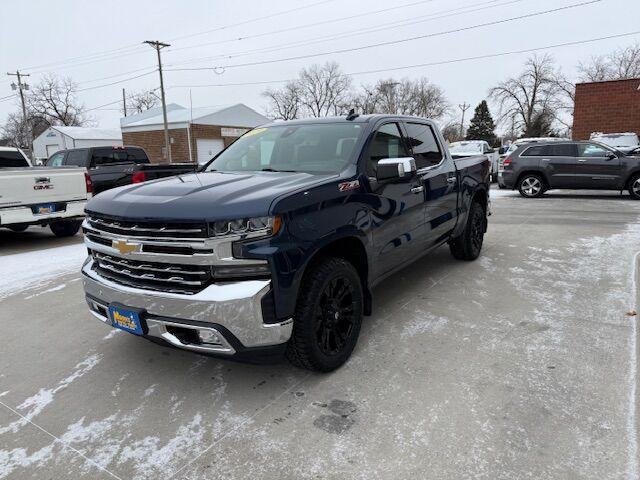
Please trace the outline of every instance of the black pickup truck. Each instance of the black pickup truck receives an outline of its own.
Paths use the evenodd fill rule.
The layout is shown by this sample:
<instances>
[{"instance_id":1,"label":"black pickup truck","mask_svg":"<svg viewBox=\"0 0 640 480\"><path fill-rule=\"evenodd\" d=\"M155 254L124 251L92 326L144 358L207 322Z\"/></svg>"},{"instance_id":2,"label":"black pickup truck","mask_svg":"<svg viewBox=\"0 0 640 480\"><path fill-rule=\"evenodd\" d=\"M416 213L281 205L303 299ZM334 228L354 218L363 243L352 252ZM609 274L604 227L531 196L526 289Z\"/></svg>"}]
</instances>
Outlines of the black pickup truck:
<instances>
[{"instance_id":1,"label":"black pickup truck","mask_svg":"<svg viewBox=\"0 0 640 480\"><path fill-rule=\"evenodd\" d=\"M294 364L313 370L330 371L345 363L356 344L363 316L372 313L372 288L382 280L446 242L456 259L473 260L480 255L489 209L489 162L485 156L453 160L438 129L431 121L413 117L352 114L346 117L275 122L247 132L197 173L115 189L91 199L83 227L89 255L82 269L86 300L93 315L107 324L154 341L197 352L262 362L285 353Z\"/></svg>"},{"instance_id":2,"label":"black pickup truck","mask_svg":"<svg viewBox=\"0 0 640 480\"><path fill-rule=\"evenodd\" d=\"M113 188L134 183L139 183L149 180L167 177L195 171L197 165L189 163L151 164L146 152L141 147L125 146L109 146L107 147L77 148L58 151L48 159L46 165L54 167L63 166L77 166L87 168L93 187L94 194Z\"/></svg>"}]
</instances>

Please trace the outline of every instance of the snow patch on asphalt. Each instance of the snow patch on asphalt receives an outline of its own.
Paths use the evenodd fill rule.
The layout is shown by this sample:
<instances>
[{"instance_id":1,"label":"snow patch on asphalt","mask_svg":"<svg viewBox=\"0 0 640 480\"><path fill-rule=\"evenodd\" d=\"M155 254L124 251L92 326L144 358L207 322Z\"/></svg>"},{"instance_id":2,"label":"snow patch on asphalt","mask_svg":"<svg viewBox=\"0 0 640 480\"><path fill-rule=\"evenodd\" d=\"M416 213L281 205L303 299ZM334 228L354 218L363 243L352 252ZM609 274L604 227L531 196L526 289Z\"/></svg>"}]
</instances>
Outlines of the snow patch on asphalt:
<instances>
[{"instance_id":1,"label":"snow patch on asphalt","mask_svg":"<svg viewBox=\"0 0 640 480\"><path fill-rule=\"evenodd\" d=\"M36 297L37 297L43 294L54 292L64 289L66 286L65 282L61 284L56 286L42 291L25 297L26 300Z\"/></svg>"},{"instance_id":2,"label":"snow patch on asphalt","mask_svg":"<svg viewBox=\"0 0 640 480\"><path fill-rule=\"evenodd\" d=\"M402 337L412 337L420 334L437 332L447 325L448 319L444 317L439 317L425 311L421 311L418 316L413 314L411 321L404 326L402 333Z\"/></svg>"},{"instance_id":3,"label":"snow patch on asphalt","mask_svg":"<svg viewBox=\"0 0 640 480\"><path fill-rule=\"evenodd\" d=\"M58 277L66 274L80 271L83 262L87 255L86 247L82 244L78 244L61 247L51 248L38 251L8 255L0 257L0 300L28 289L35 288L46 284Z\"/></svg>"},{"instance_id":4,"label":"snow patch on asphalt","mask_svg":"<svg viewBox=\"0 0 640 480\"><path fill-rule=\"evenodd\" d=\"M15 433L30 422L38 415L50 404L54 401L55 395L92 370L100 361L100 355L94 354L77 364L72 374L60 381L56 387L47 389L43 388L36 394L23 401L16 409L23 416L6 426L0 427L0 435L8 432Z\"/></svg>"}]
</instances>

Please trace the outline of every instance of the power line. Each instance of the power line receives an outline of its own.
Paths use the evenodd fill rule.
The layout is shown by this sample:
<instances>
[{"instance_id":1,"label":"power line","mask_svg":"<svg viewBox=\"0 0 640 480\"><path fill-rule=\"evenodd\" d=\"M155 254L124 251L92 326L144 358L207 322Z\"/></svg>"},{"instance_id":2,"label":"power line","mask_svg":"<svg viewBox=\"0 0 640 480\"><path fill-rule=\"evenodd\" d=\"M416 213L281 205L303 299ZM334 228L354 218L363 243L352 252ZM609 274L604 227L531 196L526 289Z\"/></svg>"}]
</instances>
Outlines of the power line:
<instances>
[{"instance_id":1,"label":"power line","mask_svg":"<svg viewBox=\"0 0 640 480\"><path fill-rule=\"evenodd\" d=\"M242 36L237 38L208 42L199 44L173 48L172 51L176 51L207 46L233 42L262 37L265 36L293 31L327 24L331 24L344 21L385 12L392 11L421 4L433 2L435 0L422 0L402 5L399 5L374 11L370 11L358 14L327 20L280 29L250 35Z\"/></svg>"},{"instance_id":2,"label":"power line","mask_svg":"<svg viewBox=\"0 0 640 480\"><path fill-rule=\"evenodd\" d=\"M173 65L183 65L197 61L221 59L221 58L228 59L249 55L256 53L264 53L277 51L291 48L311 45L324 42L356 36L364 35L394 28L398 28L463 14L475 12L491 8L499 7L521 2L526 0L511 0L498 4L498 0L491 0L453 9L441 10L433 13L416 17L414 16L391 22L369 27L344 32L331 35L325 35L301 41L288 42L268 47L227 54L197 58L179 62L174 62Z\"/></svg>"},{"instance_id":3,"label":"power line","mask_svg":"<svg viewBox=\"0 0 640 480\"><path fill-rule=\"evenodd\" d=\"M138 75L109 83L105 84L88 87L77 90L78 94L80 92L97 89L109 86L120 84L132 80L153 74L158 70L154 68L154 70Z\"/></svg>"},{"instance_id":4,"label":"power line","mask_svg":"<svg viewBox=\"0 0 640 480\"><path fill-rule=\"evenodd\" d=\"M103 108L104 107L116 104L116 103L120 103L123 101L121 100L115 100L117 101L110 102L105 104L90 108L84 110L84 112L94 111L95 110L99 110Z\"/></svg>"},{"instance_id":5,"label":"power line","mask_svg":"<svg viewBox=\"0 0 640 480\"><path fill-rule=\"evenodd\" d=\"M565 6L508 18L445 31L416 36L402 39L382 42L349 48L289 57L284 58L243 63L237 64L225 65L224 69L261 65L316 57L364 50L377 47L397 44L417 40L477 29L523 19L580 7L601 2L603 0L591 0ZM221 67L200 67L196 68L172 69L174 71L213 70Z\"/></svg>"},{"instance_id":6,"label":"power line","mask_svg":"<svg viewBox=\"0 0 640 480\"><path fill-rule=\"evenodd\" d=\"M309 8L335 1L336 0L323 0L307 5L299 6L291 9L266 15L265 16L257 17L233 24L229 25L225 25L208 30L185 35L171 38L168 40L173 41L180 40L215 32L251 23L262 20L268 19Z\"/></svg>"},{"instance_id":7,"label":"power line","mask_svg":"<svg viewBox=\"0 0 640 480\"><path fill-rule=\"evenodd\" d=\"M72 57L65 59L27 67L25 68L32 70L38 70L44 67L49 67L59 65L63 65L69 63L75 63L86 59L95 58L112 55L115 53L121 53L124 51L135 49L141 50L140 44L134 44L114 49L101 51L75 57Z\"/></svg>"},{"instance_id":8,"label":"power line","mask_svg":"<svg viewBox=\"0 0 640 480\"><path fill-rule=\"evenodd\" d=\"M537 47L487 54L466 57L425 63L414 64L371 70L345 73L348 76L352 76L393 71L408 69L459 63L476 60L480 60L505 56L524 53L530 53L538 51L597 42L605 40L621 38L640 34L640 30L631 32L575 41L561 43ZM280 79L278 80L273 80L250 82L241 82L191 85L179 85L171 86L168 88L200 88L211 87L244 86L264 84L285 83L294 79Z\"/></svg>"}]
</instances>

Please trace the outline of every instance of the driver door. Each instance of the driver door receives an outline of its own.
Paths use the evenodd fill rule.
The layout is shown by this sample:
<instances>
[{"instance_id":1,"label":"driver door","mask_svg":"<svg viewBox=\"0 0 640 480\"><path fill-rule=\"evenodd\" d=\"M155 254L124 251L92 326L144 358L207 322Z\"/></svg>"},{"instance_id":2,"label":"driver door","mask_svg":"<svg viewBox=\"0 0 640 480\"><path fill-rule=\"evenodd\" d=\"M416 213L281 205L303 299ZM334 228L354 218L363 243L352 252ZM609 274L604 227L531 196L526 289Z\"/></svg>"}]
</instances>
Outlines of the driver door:
<instances>
[{"instance_id":1,"label":"driver door","mask_svg":"<svg viewBox=\"0 0 640 480\"><path fill-rule=\"evenodd\" d=\"M622 168L620 159L610 150L600 145L593 143L581 143L577 145L578 151L578 156L576 166L576 183L578 188L605 189L616 189L621 182Z\"/></svg>"},{"instance_id":2,"label":"driver door","mask_svg":"<svg viewBox=\"0 0 640 480\"><path fill-rule=\"evenodd\" d=\"M411 156L405 139L397 122L382 124L376 132L367 152L367 173L369 177L374 200L371 205L372 231L372 239L376 255L378 275L384 275L413 258L425 244L424 208L425 190L420 178L414 172L409 179L390 179L382 181L376 181L377 164L380 160L390 158L403 158Z\"/></svg>"}]
</instances>

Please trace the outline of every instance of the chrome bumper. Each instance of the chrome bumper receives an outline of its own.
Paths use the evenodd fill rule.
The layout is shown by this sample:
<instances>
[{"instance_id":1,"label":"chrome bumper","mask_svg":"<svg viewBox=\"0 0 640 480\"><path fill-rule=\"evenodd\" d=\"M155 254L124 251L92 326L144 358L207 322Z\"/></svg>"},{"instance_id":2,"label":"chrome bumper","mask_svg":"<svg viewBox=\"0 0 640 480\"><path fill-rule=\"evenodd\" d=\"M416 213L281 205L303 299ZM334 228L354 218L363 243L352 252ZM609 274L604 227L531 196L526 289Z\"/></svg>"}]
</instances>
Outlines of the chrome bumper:
<instances>
[{"instance_id":1,"label":"chrome bumper","mask_svg":"<svg viewBox=\"0 0 640 480\"><path fill-rule=\"evenodd\" d=\"M148 336L161 339L177 347L189 350L230 355L237 353L232 344L236 342L226 337L225 328L246 348L279 345L288 341L291 335L293 323L291 319L275 324L263 324L261 301L272 285L269 280L253 280L210 286L195 295L186 295L136 289L117 284L102 277L92 270L93 260L89 258L82 269L84 287L91 313L106 324L111 324L107 314L108 304L115 303L146 310L145 318L148 328ZM171 333L172 327L190 330L207 331L218 338L219 342L203 344L186 342ZM188 321L203 322L198 325L189 324Z\"/></svg>"},{"instance_id":2,"label":"chrome bumper","mask_svg":"<svg viewBox=\"0 0 640 480\"><path fill-rule=\"evenodd\" d=\"M62 211L45 214L34 214L30 207L25 206L11 207L0 209L0 225L25 224L34 224L47 221L80 217L84 217L84 211L87 201L82 199L81 201L71 201L67 202L66 209Z\"/></svg>"}]
</instances>

